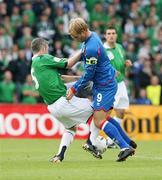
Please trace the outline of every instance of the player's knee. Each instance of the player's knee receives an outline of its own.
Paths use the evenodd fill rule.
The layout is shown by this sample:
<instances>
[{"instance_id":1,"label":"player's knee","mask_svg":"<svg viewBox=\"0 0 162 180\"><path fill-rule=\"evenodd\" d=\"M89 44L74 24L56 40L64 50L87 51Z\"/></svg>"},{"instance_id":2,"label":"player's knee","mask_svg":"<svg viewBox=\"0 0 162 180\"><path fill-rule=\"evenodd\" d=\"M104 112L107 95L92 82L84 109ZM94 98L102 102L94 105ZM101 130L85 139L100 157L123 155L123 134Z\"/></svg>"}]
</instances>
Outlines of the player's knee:
<instances>
[{"instance_id":1,"label":"player's knee","mask_svg":"<svg viewBox=\"0 0 162 180\"><path fill-rule=\"evenodd\" d=\"M100 123L98 121L94 121L95 126L98 128L100 128Z\"/></svg>"},{"instance_id":2,"label":"player's knee","mask_svg":"<svg viewBox=\"0 0 162 180\"><path fill-rule=\"evenodd\" d=\"M104 120L94 119L94 123L97 128L101 128L102 123L103 125Z\"/></svg>"}]
</instances>

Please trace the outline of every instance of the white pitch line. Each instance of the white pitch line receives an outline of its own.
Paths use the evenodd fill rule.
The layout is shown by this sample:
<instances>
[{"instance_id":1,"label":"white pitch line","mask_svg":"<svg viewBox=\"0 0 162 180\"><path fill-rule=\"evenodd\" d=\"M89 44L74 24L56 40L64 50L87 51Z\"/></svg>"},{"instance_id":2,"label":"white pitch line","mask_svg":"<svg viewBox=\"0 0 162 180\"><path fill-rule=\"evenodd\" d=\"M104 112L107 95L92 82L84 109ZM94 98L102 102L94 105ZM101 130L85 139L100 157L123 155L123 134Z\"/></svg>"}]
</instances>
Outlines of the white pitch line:
<instances>
[{"instance_id":1,"label":"white pitch line","mask_svg":"<svg viewBox=\"0 0 162 180\"><path fill-rule=\"evenodd\" d=\"M157 160L162 160L162 157L158 157L154 156L156 157L150 156L146 156L136 155L133 157L138 158L144 159Z\"/></svg>"}]
</instances>

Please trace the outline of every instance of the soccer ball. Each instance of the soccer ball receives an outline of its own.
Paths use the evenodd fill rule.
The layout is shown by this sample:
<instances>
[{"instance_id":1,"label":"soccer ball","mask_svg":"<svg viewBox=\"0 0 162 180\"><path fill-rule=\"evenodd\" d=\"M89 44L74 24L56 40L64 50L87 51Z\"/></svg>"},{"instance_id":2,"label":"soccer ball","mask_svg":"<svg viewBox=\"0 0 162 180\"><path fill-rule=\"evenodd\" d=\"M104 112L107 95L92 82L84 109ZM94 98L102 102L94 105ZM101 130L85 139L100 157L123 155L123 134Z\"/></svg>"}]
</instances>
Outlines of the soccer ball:
<instances>
[{"instance_id":1,"label":"soccer ball","mask_svg":"<svg viewBox=\"0 0 162 180\"><path fill-rule=\"evenodd\" d=\"M107 139L102 136L99 135L96 139L96 141L95 145L97 149L97 151L98 149L101 154L103 154L107 149Z\"/></svg>"}]
</instances>

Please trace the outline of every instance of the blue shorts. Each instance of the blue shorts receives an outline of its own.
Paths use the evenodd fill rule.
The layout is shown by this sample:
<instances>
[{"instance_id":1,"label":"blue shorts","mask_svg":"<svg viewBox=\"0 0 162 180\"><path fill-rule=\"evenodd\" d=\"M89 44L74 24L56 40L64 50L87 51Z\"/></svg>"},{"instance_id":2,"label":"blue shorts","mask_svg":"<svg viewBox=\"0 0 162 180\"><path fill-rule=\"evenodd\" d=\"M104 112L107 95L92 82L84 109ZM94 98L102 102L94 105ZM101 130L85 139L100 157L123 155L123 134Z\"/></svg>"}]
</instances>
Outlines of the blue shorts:
<instances>
[{"instance_id":1,"label":"blue shorts","mask_svg":"<svg viewBox=\"0 0 162 180\"><path fill-rule=\"evenodd\" d=\"M117 91L117 82L115 81L110 82L108 85L102 87L96 88L93 89L93 107L94 111L102 110L107 111L109 111L113 106L115 99L116 98L114 98Z\"/></svg>"}]
</instances>

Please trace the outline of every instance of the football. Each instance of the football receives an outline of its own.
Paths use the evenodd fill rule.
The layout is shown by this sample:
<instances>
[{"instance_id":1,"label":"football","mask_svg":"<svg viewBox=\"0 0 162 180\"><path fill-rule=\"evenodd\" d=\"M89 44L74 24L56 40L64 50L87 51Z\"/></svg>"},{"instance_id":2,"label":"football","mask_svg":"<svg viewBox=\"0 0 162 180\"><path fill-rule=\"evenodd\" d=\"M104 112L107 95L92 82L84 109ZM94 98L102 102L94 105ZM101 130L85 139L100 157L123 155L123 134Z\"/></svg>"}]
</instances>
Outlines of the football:
<instances>
[{"instance_id":1,"label":"football","mask_svg":"<svg viewBox=\"0 0 162 180\"><path fill-rule=\"evenodd\" d=\"M103 154L107 149L107 139L102 136L98 136L96 139L96 144L95 145L97 149L97 151L98 149L101 154Z\"/></svg>"}]
</instances>

